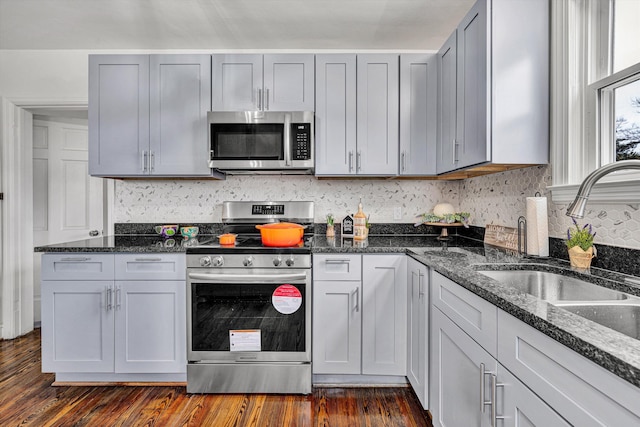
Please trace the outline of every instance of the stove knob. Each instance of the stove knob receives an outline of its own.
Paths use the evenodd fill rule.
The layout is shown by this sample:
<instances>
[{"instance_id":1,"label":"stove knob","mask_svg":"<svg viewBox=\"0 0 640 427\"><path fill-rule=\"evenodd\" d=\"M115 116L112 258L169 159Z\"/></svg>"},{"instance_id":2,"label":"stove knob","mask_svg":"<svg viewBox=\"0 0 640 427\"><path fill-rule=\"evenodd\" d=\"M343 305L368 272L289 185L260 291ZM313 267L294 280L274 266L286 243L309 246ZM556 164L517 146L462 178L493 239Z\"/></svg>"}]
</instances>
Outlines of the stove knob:
<instances>
[{"instance_id":1,"label":"stove knob","mask_svg":"<svg viewBox=\"0 0 640 427\"><path fill-rule=\"evenodd\" d=\"M273 259L273 265L277 267L281 265L282 263L282 258L283 257L279 256Z\"/></svg>"},{"instance_id":2,"label":"stove knob","mask_svg":"<svg viewBox=\"0 0 640 427\"><path fill-rule=\"evenodd\" d=\"M224 262L224 260L222 256L217 256L213 259L212 264L215 267L219 267L223 266Z\"/></svg>"},{"instance_id":3,"label":"stove knob","mask_svg":"<svg viewBox=\"0 0 640 427\"><path fill-rule=\"evenodd\" d=\"M200 266L205 267L207 267L211 265L211 257L207 256L205 256L200 258Z\"/></svg>"},{"instance_id":4,"label":"stove knob","mask_svg":"<svg viewBox=\"0 0 640 427\"><path fill-rule=\"evenodd\" d=\"M253 264L253 260L255 259L251 256L247 256L243 261L243 265L246 267L254 265Z\"/></svg>"},{"instance_id":5,"label":"stove knob","mask_svg":"<svg viewBox=\"0 0 640 427\"><path fill-rule=\"evenodd\" d=\"M294 257L292 256L285 261L286 265L290 267L294 265Z\"/></svg>"}]
</instances>

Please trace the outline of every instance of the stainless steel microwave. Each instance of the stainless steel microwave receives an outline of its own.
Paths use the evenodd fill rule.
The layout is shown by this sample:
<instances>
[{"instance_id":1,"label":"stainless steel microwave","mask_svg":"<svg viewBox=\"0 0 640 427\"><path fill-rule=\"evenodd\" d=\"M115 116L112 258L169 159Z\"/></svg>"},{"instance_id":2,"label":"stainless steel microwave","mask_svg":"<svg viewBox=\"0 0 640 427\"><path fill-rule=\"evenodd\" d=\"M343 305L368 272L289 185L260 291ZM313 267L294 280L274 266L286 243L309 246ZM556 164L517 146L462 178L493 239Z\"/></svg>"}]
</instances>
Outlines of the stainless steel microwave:
<instances>
[{"instance_id":1,"label":"stainless steel microwave","mask_svg":"<svg viewBox=\"0 0 640 427\"><path fill-rule=\"evenodd\" d=\"M214 112L208 112L208 131L210 151L210 167L229 173L312 173L314 168L314 113L306 111L283 112L263 111L229 112Z\"/></svg>"}]
</instances>

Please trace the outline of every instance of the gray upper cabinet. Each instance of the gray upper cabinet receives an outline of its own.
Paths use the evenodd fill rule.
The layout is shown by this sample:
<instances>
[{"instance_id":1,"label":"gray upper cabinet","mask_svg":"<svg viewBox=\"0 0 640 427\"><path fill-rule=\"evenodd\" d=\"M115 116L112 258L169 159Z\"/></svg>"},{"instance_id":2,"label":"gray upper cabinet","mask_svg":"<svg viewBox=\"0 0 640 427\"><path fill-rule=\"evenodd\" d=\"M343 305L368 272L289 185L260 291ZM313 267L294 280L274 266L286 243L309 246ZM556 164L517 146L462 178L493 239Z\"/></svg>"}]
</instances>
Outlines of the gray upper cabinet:
<instances>
[{"instance_id":1,"label":"gray upper cabinet","mask_svg":"<svg viewBox=\"0 0 640 427\"><path fill-rule=\"evenodd\" d=\"M402 54L400 58L400 164L399 173L403 176L417 176L434 175L436 171L436 127L437 109L437 56L433 54Z\"/></svg>"},{"instance_id":2,"label":"gray upper cabinet","mask_svg":"<svg viewBox=\"0 0 640 427\"><path fill-rule=\"evenodd\" d=\"M545 164L549 160L549 2L545 0L478 0L458 26L456 32L439 52L440 83L438 153L437 172L441 173L487 163L503 165ZM455 89L455 116L452 115L451 96L453 92L451 77L454 69L456 78ZM455 119L455 135L448 134ZM456 57L455 66L450 62Z\"/></svg>"},{"instance_id":3,"label":"gray upper cabinet","mask_svg":"<svg viewBox=\"0 0 640 427\"><path fill-rule=\"evenodd\" d=\"M355 174L356 130L356 55L348 54L325 54L316 56L316 88L315 133L316 157L315 175L346 175Z\"/></svg>"},{"instance_id":4,"label":"gray upper cabinet","mask_svg":"<svg viewBox=\"0 0 640 427\"><path fill-rule=\"evenodd\" d=\"M438 53L438 72L439 76L438 97L438 113L436 161L436 167L437 173L447 172L457 168L457 159L455 158L456 130L456 106L457 98L456 94L457 34L455 30L442 47Z\"/></svg>"},{"instance_id":5,"label":"gray upper cabinet","mask_svg":"<svg viewBox=\"0 0 640 427\"><path fill-rule=\"evenodd\" d=\"M399 105L399 60L398 55L390 54L368 54L357 56L357 139L356 170L359 175L397 175L398 171Z\"/></svg>"},{"instance_id":6,"label":"gray upper cabinet","mask_svg":"<svg viewBox=\"0 0 640 427\"><path fill-rule=\"evenodd\" d=\"M89 60L89 107L88 112L89 126L89 174L97 176L125 176L144 174L144 162L149 149L149 55L90 55Z\"/></svg>"},{"instance_id":7,"label":"gray upper cabinet","mask_svg":"<svg viewBox=\"0 0 640 427\"><path fill-rule=\"evenodd\" d=\"M398 174L399 92L399 57L393 54L337 55L316 55L316 165L315 172L317 176L344 176L349 175L394 176Z\"/></svg>"},{"instance_id":8,"label":"gray upper cabinet","mask_svg":"<svg viewBox=\"0 0 640 427\"><path fill-rule=\"evenodd\" d=\"M212 110L219 111L244 111L253 110L286 111L314 111L314 54L239 54L235 55L213 54L212 59Z\"/></svg>"},{"instance_id":9,"label":"gray upper cabinet","mask_svg":"<svg viewBox=\"0 0 640 427\"><path fill-rule=\"evenodd\" d=\"M151 176L212 176L207 162L208 146L206 131L206 114L210 107L210 82L211 70L210 55L89 55L89 173L95 176L124 177Z\"/></svg>"},{"instance_id":10,"label":"gray upper cabinet","mask_svg":"<svg viewBox=\"0 0 640 427\"><path fill-rule=\"evenodd\" d=\"M207 114L211 106L210 55L151 55L150 69L150 173L154 175L182 175L189 176L210 175L211 171L208 165Z\"/></svg>"}]
</instances>

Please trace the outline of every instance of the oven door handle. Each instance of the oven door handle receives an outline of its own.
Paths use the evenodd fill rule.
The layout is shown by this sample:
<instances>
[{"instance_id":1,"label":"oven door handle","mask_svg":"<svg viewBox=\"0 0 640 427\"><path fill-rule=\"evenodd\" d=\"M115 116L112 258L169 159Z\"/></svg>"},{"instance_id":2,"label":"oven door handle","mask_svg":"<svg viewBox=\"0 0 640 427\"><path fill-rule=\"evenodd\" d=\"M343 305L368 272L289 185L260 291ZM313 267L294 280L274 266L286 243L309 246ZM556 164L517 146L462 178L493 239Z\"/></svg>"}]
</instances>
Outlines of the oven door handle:
<instances>
[{"instance_id":1,"label":"oven door handle","mask_svg":"<svg viewBox=\"0 0 640 427\"><path fill-rule=\"evenodd\" d=\"M307 279L307 272L299 272L301 273L279 274L262 274L258 275L254 274L218 274L196 273L189 273L188 277L192 280L205 281L208 283L228 283L232 282L253 283L280 283L284 281L298 281Z\"/></svg>"}]
</instances>

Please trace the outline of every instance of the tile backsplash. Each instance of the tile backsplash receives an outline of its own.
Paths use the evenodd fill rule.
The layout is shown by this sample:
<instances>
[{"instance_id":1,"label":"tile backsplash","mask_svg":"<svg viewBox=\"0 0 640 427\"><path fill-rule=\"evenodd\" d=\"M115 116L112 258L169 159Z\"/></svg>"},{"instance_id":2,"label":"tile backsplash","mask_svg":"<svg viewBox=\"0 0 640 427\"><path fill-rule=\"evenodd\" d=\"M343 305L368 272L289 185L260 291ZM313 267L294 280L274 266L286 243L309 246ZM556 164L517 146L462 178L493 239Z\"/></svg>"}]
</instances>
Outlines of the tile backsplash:
<instances>
[{"instance_id":1,"label":"tile backsplash","mask_svg":"<svg viewBox=\"0 0 640 427\"><path fill-rule=\"evenodd\" d=\"M536 166L457 181L362 179L317 179L311 176L229 176L226 181L158 180L117 180L115 188L114 222L127 223L150 222L220 222L221 202L230 200L311 200L315 202L315 222L324 222L325 215L331 211L339 221L345 214L357 211L358 198L362 197L364 212L370 215L372 223L413 223L419 214L430 211L439 202L451 202L457 210L470 212L472 225L483 227L488 223L516 227L519 215L525 215L526 198L539 192L548 199L550 237L563 238L572 220L565 215L567 204L553 204L546 188L551 184L550 166ZM637 207L629 205L605 205L588 204L586 217L579 223L591 223L597 231L595 243L640 249L640 212ZM402 217L399 221L394 219L394 207L401 207Z\"/></svg>"},{"instance_id":2,"label":"tile backsplash","mask_svg":"<svg viewBox=\"0 0 640 427\"><path fill-rule=\"evenodd\" d=\"M429 211L439 202L457 203L459 187L458 182L444 182L421 180L347 179L320 180L310 176L230 176L224 181L165 180L161 181L117 180L115 188L114 222L219 222L221 218L221 202L231 200L311 200L315 202L315 222L324 222L326 214L332 212L338 221L348 213L352 214L357 210L358 200L362 197L363 209L370 217L372 223L413 223L417 215ZM394 207L401 207L402 219L394 220Z\"/></svg>"}]
</instances>

